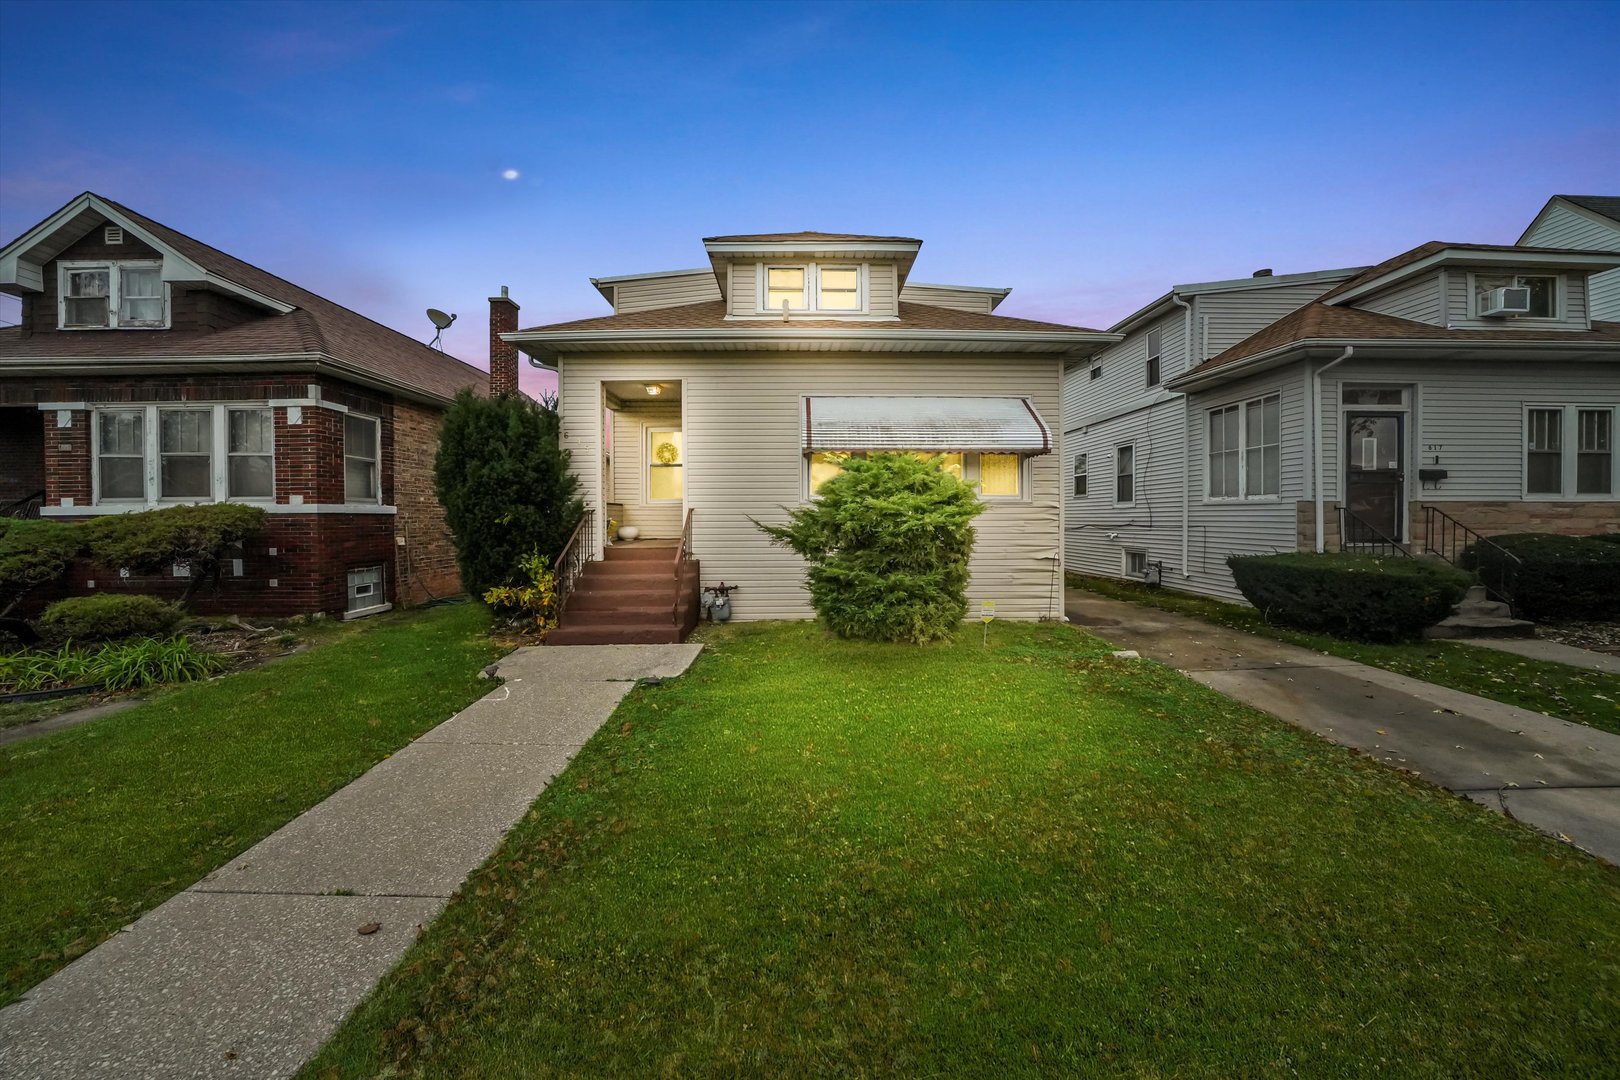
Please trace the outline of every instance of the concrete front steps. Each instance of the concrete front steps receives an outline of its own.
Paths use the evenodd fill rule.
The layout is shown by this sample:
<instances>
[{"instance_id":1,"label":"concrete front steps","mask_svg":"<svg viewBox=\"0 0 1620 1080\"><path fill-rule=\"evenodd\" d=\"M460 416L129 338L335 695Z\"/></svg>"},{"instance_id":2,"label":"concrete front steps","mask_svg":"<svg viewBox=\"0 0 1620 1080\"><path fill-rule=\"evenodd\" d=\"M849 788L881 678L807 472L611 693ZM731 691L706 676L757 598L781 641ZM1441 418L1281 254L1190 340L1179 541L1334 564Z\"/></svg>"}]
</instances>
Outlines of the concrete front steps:
<instances>
[{"instance_id":1,"label":"concrete front steps","mask_svg":"<svg viewBox=\"0 0 1620 1080\"><path fill-rule=\"evenodd\" d=\"M610 544L604 551L604 559L587 564L570 595L558 626L546 636L545 645L663 644L683 642L697 622L699 564L688 558L678 578L673 571L678 540L648 540Z\"/></svg>"},{"instance_id":2,"label":"concrete front steps","mask_svg":"<svg viewBox=\"0 0 1620 1080\"><path fill-rule=\"evenodd\" d=\"M1523 637L1534 637L1534 623L1514 618L1508 604L1489 600L1486 589L1479 585L1473 585L1468 591L1464 599L1455 606L1449 617L1424 631L1424 637L1434 639Z\"/></svg>"}]
</instances>

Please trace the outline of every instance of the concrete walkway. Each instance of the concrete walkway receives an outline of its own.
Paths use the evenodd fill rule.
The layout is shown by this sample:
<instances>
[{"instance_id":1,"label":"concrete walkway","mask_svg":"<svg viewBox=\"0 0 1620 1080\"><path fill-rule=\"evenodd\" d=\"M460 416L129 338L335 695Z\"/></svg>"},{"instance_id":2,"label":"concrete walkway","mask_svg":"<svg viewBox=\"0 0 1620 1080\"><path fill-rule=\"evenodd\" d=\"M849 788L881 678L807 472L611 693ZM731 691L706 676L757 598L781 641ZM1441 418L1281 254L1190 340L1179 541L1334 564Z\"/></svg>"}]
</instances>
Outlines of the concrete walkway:
<instances>
[{"instance_id":1,"label":"concrete walkway","mask_svg":"<svg viewBox=\"0 0 1620 1080\"><path fill-rule=\"evenodd\" d=\"M1620 736L1438 686L1379 669L1151 608L1069 589L1065 599L1070 620L1106 640L1177 669L1224 694L1428 780L1620 864Z\"/></svg>"},{"instance_id":2,"label":"concrete walkway","mask_svg":"<svg viewBox=\"0 0 1620 1080\"><path fill-rule=\"evenodd\" d=\"M1620 674L1620 657L1538 638L1482 638L1478 639L1461 639L1459 643L1506 652L1537 660L1549 661L1609 674Z\"/></svg>"},{"instance_id":3,"label":"concrete walkway","mask_svg":"<svg viewBox=\"0 0 1620 1080\"><path fill-rule=\"evenodd\" d=\"M447 900L619 704L638 678L679 676L702 649L698 644L519 649L500 663L503 685L55 975L0 1013L0 1077L259 1078L290 1076L312 1055L441 910Z\"/></svg>"}]
</instances>

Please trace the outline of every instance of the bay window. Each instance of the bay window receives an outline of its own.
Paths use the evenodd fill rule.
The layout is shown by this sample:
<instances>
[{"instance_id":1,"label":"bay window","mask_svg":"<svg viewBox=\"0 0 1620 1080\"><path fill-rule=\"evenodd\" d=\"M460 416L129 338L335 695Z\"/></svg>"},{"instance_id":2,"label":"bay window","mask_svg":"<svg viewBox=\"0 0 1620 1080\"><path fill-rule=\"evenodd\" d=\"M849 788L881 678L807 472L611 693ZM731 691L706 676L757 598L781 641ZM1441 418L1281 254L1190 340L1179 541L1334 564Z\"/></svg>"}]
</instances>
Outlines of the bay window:
<instances>
[{"instance_id":1,"label":"bay window","mask_svg":"<svg viewBox=\"0 0 1620 1080\"><path fill-rule=\"evenodd\" d=\"M59 264L59 329L162 328L168 324L167 292L161 276L161 263L153 261L100 261L96 262L64 262Z\"/></svg>"}]
</instances>

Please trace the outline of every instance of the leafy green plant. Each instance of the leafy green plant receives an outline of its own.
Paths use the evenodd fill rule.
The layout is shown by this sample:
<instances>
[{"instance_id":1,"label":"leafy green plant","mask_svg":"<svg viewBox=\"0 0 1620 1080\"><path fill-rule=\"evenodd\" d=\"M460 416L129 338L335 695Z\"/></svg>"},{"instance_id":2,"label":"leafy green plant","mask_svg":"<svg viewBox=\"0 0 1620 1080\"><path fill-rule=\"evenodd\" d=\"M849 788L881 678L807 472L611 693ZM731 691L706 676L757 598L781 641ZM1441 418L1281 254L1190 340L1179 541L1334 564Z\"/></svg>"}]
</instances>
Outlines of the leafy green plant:
<instances>
[{"instance_id":1,"label":"leafy green plant","mask_svg":"<svg viewBox=\"0 0 1620 1080\"><path fill-rule=\"evenodd\" d=\"M32 589L55 582L64 573L72 559L81 553L85 540L85 529L76 525L54 521L0 519L5 524L0 529L0 616L7 615Z\"/></svg>"},{"instance_id":2,"label":"leafy green plant","mask_svg":"<svg viewBox=\"0 0 1620 1080\"><path fill-rule=\"evenodd\" d=\"M543 637L557 625L557 576L546 556L534 551L520 560L519 569L526 580L524 584L495 586L484 593L483 600L509 619L524 624L525 628Z\"/></svg>"},{"instance_id":3,"label":"leafy green plant","mask_svg":"<svg viewBox=\"0 0 1620 1080\"><path fill-rule=\"evenodd\" d=\"M790 511L787 525L754 524L777 544L795 551L810 563L807 576L812 605L823 622L839 636L868 640L922 643L950 637L967 613L966 588L974 536L971 521L984 510L971 486L938 468L937 461L903 453L882 453L843 461L843 471L823 484L813 505Z\"/></svg>"},{"instance_id":4,"label":"leafy green plant","mask_svg":"<svg viewBox=\"0 0 1620 1080\"><path fill-rule=\"evenodd\" d=\"M97 564L110 568L126 568L147 573L165 570L177 563L190 565L191 575L179 605L188 607L204 585L216 580L227 550L260 530L266 517L263 509L231 503L169 506L161 509L100 517L85 526L89 535L88 552Z\"/></svg>"},{"instance_id":5,"label":"leafy green plant","mask_svg":"<svg viewBox=\"0 0 1620 1080\"><path fill-rule=\"evenodd\" d=\"M179 606L152 596L109 593L69 598L49 604L38 621L43 635L52 640L81 642L119 640L134 637L168 637L186 616Z\"/></svg>"},{"instance_id":6,"label":"leafy green plant","mask_svg":"<svg viewBox=\"0 0 1620 1080\"><path fill-rule=\"evenodd\" d=\"M1289 553L1263 556L1233 556L1227 560L1239 590L1270 622L1357 641L1402 641L1418 637L1425 628L1442 620L1466 592L1470 578L1452 567L1427 560L1402 557L1388 558L1346 553Z\"/></svg>"},{"instance_id":7,"label":"leafy green plant","mask_svg":"<svg viewBox=\"0 0 1620 1080\"><path fill-rule=\"evenodd\" d=\"M108 645L93 652L67 642L56 650L16 653L0 657L0 686L11 692L25 692L62 687L90 685L113 691L139 689L158 684L191 681L209 676L223 667L223 660L180 637L165 640L151 639L120 645Z\"/></svg>"},{"instance_id":8,"label":"leafy green plant","mask_svg":"<svg viewBox=\"0 0 1620 1080\"><path fill-rule=\"evenodd\" d=\"M584 512L577 479L568 471L569 453L560 447L560 424L554 408L514 393L485 399L465 390L457 396L443 418L435 462L436 490L454 538L463 585L472 595L483 596L493 587L521 585L525 579L520 563L533 551L555 559Z\"/></svg>"}]
</instances>

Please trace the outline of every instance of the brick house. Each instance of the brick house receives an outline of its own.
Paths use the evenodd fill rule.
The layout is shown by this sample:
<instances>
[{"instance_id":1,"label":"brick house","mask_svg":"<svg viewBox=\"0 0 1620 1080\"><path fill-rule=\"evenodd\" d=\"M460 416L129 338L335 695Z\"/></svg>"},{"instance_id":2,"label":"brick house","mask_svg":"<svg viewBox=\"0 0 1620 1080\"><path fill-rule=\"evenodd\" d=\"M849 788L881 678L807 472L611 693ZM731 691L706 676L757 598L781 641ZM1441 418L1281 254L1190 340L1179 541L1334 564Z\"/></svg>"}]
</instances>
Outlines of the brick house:
<instances>
[{"instance_id":1,"label":"brick house","mask_svg":"<svg viewBox=\"0 0 1620 1080\"><path fill-rule=\"evenodd\" d=\"M267 525L229 562L217 589L198 598L200 609L270 615L324 612L354 617L461 591L455 554L431 480L438 425L448 401L463 387L489 392L485 373L103 197L86 192L0 250L0 288L22 298L21 326L0 329L0 512L70 520L183 503L234 501L263 507ZM116 568L78 565L63 584L69 593L110 590L174 595L183 590L185 566L155 577L130 576Z\"/></svg>"}]
</instances>

